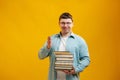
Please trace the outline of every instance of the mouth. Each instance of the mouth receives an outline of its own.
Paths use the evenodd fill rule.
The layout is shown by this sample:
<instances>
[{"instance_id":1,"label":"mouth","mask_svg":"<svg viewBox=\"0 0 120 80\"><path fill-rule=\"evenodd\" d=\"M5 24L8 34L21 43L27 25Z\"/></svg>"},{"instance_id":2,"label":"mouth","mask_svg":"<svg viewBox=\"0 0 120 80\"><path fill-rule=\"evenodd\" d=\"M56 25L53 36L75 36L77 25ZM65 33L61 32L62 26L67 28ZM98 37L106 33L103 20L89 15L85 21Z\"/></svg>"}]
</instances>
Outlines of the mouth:
<instances>
[{"instance_id":1,"label":"mouth","mask_svg":"<svg viewBox=\"0 0 120 80\"><path fill-rule=\"evenodd\" d=\"M61 29L65 29L64 30L68 28L64 27Z\"/></svg>"}]
</instances>

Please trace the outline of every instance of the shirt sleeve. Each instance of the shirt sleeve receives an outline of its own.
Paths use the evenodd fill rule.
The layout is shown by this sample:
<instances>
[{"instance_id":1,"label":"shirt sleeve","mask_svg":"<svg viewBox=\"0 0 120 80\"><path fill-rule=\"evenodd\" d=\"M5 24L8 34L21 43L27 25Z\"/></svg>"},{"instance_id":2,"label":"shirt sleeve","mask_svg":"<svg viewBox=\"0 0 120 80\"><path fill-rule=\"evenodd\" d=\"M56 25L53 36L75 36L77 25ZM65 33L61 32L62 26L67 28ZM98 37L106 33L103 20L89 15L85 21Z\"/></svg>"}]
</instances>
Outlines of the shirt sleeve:
<instances>
[{"instance_id":1,"label":"shirt sleeve","mask_svg":"<svg viewBox=\"0 0 120 80\"><path fill-rule=\"evenodd\" d=\"M49 54L51 49L48 49L47 46L47 42L46 42L43 47L39 50L38 55L39 58L42 59L46 58Z\"/></svg>"},{"instance_id":2,"label":"shirt sleeve","mask_svg":"<svg viewBox=\"0 0 120 80\"><path fill-rule=\"evenodd\" d=\"M83 56L82 60L79 61L79 63L75 69L75 72L78 73L83 71L84 69L85 68L89 65L90 61L88 56L84 57Z\"/></svg>"},{"instance_id":3,"label":"shirt sleeve","mask_svg":"<svg viewBox=\"0 0 120 80\"><path fill-rule=\"evenodd\" d=\"M82 71L89 65L90 61L89 53L87 44L85 44L87 43L83 40L79 42L83 43L80 45L79 54L79 60L76 68L75 69L76 74L77 73Z\"/></svg>"}]
</instances>

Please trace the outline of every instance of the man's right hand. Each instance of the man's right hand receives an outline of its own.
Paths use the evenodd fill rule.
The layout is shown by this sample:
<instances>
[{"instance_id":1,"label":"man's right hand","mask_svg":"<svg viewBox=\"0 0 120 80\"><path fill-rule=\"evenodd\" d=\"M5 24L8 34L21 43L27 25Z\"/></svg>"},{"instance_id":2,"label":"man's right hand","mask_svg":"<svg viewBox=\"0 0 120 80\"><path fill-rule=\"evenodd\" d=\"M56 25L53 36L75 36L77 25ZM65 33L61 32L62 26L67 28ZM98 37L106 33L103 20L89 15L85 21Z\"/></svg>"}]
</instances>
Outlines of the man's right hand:
<instances>
[{"instance_id":1,"label":"man's right hand","mask_svg":"<svg viewBox=\"0 0 120 80\"><path fill-rule=\"evenodd\" d=\"M48 37L47 44L47 48L50 49L51 47L51 39L49 35Z\"/></svg>"}]
</instances>

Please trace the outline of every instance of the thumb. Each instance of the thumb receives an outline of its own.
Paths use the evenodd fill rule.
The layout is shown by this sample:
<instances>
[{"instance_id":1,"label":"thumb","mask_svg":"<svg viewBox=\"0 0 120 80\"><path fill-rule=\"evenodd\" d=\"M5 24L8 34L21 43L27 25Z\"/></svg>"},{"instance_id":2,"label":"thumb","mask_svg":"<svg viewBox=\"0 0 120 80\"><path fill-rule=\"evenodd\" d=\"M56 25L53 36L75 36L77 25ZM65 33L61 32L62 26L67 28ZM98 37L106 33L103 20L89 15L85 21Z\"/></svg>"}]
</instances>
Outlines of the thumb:
<instances>
[{"instance_id":1,"label":"thumb","mask_svg":"<svg viewBox=\"0 0 120 80\"><path fill-rule=\"evenodd\" d=\"M47 44L47 48L50 49L51 47L51 39L49 35L48 37Z\"/></svg>"}]
</instances>

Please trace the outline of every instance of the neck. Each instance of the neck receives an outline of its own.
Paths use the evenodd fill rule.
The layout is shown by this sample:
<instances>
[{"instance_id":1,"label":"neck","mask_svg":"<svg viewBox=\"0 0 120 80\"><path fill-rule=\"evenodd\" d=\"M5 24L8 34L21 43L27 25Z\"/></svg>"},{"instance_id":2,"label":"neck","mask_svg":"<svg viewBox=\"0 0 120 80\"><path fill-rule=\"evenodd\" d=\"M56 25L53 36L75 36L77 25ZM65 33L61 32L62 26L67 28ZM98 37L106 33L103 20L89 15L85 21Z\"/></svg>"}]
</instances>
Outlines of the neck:
<instances>
[{"instance_id":1,"label":"neck","mask_svg":"<svg viewBox=\"0 0 120 80\"><path fill-rule=\"evenodd\" d=\"M65 33L61 32L62 37L66 37L70 36L71 32L69 32Z\"/></svg>"}]
</instances>

